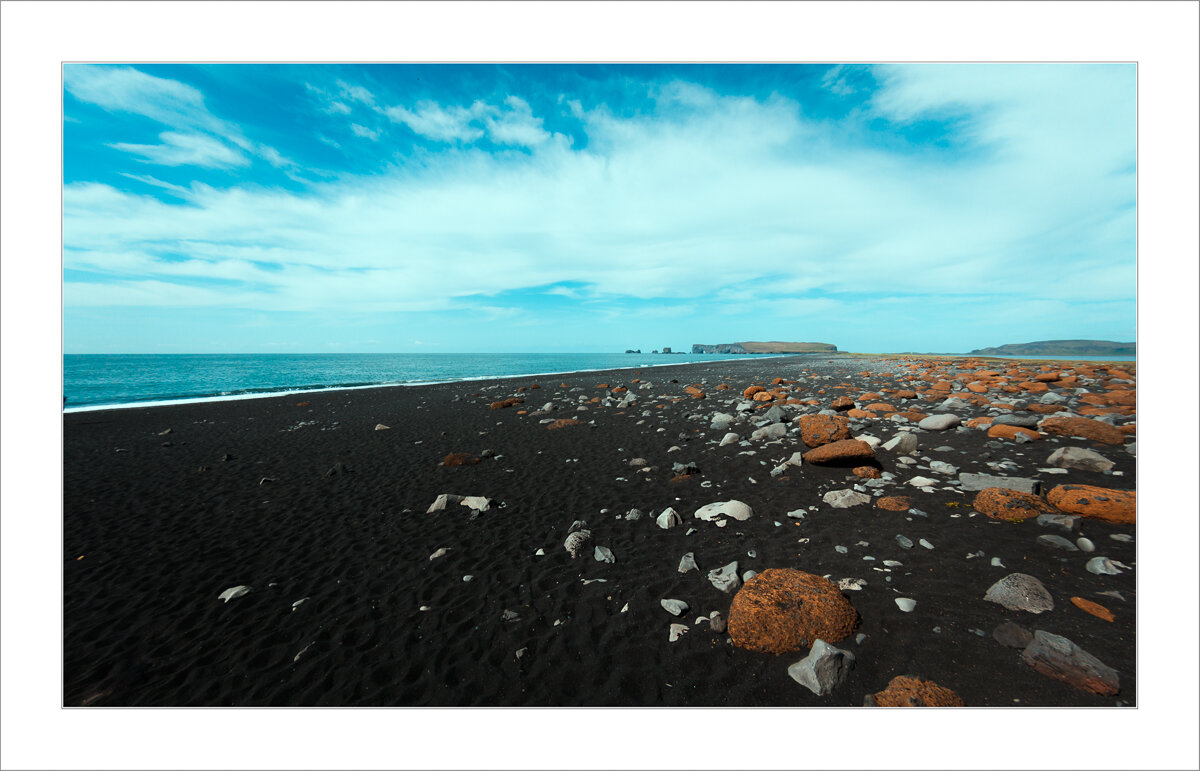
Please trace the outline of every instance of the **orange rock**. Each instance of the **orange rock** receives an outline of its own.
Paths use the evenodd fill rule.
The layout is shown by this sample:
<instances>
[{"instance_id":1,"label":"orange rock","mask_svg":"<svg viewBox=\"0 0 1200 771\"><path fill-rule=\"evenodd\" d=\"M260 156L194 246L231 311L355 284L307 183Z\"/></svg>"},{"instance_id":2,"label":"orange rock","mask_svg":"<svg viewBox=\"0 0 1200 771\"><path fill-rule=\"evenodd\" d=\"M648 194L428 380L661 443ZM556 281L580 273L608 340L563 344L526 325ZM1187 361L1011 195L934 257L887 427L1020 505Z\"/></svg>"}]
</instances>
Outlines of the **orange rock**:
<instances>
[{"instance_id":1,"label":"orange rock","mask_svg":"<svg viewBox=\"0 0 1200 771\"><path fill-rule=\"evenodd\" d=\"M1028 381L1017 384L1023 389L1032 393L1045 392L1049 390L1049 387L1046 383L1037 381Z\"/></svg>"},{"instance_id":2,"label":"orange rock","mask_svg":"<svg viewBox=\"0 0 1200 771\"><path fill-rule=\"evenodd\" d=\"M443 460L441 465L449 467L454 467L468 465L475 465L480 463L480 458L471 455L467 453L453 453L447 455Z\"/></svg>"},{"instance_id":3,"label":"orange rock","mask_svg":"<svg viewBox=\"0 0 1200 771\"><path fill-rule=\"evenodd\" d=\"M877 417L876 413L855 408L849 410L845 413L848 417L856 419L868 419Z\"/></svg>"},{"instance_id":4,"label":"orange rock","mask_svg":"<svg viewBox=\"0 0 1200 771\"><path fill-rule=\"evenodd\" d=\"M775 395L764 390L753 394L752 399L757 402L768 402L772 401L776 398Z\"/></svg>"},{"instance_id":5,"label":"orange rock","mask_svg":"<svg viewBox=\"0 0 1200 771\"><path fill-rule=\"evenodd\" d=\"M694 386L688 386L683 390L695 399L703 399L707 397L705 391L698 387Z\"/></svg>"},{"instance_id":6,"label":"orange rock","mask_svg":"<svg viewBox=\"0 0 1200 771\"><path fill-rule=\"evenodd\" d=\"M611 386L607 383L603 383L596 386L599 389L607 389Z\"/></svg>"},{"instance_id":7,"label":"orange rock","mask_svg":"<svg viewBox=\"0 0 1200 771\"><path fill-rule=\"evenodd\" d=\"M799 420L802 441L809 447L816 447L838 441L849 439L849 418L839 415L803 415Z\"/></svg>"},{"instance_id":8,"label":"orange rock","mask_svg":"<svg viewBox=\"0 0 1200 771\"><path fill-rule=\"evenodd\" d=\"M991 402L988 406L993 409L997 409L1001 411L1006 411L1010 412L1013 411L1013 405L1000 402Z\"/></svg>"},{"instance_id":9,"label":"orange rock","mask_svg":"<svg viewBox=\"0 0 1200 771\"><path fill-rule=\"evenodd\" d=\"M822 445L804 453L802 457L805 462L817 464L828 463L838 463L861 460L874 460L874 454L870 445L863 441L852 439L845 439Z\"/></svg>"},{"instance_id":10,"label":"orange rock","mask_svg":"<svg viewBox=\"0 0 1200 771\"><path fill-rule=\"evenodd\" d=\"M493 410L507 408L517 404L523 403L524 399L515 397L511 397L503 400L491 402L489 406Z\"/></svg>"},{"instance_id":11,"label":"orange rock","mask_svg":"<svg viewBox=\"0 0 1200 771\"><path fill-rule=\"evenodd\" d=\"M916 398L917 395L915 391L909 390L899 390L894 394L898 398L907 399L911 399Z\"/></svg>"},{"instance_id":12,"label":"orange rock","mask_svg":"<svg viewBox=\"0 0 1200 771\"><path fill-rule=\"evenodd\" d=\"M1127 425L1120 426L1118 430L1127 435L1136 435L1136 424L1125 424Z\"/></svg>"},{"instance_id":13,"label":"orange rock","mask_svg":"<svg viewBox=\"0 0 1200 771\"><path fill-rule=\"evenodd\" d=\"M518 410L516 414L520 415L524 415L528 413L528 410Z\"/></svg>"},{"instance_id":14,"label":"orange rock","mask_svg":"<svg viewBox=\"0 0 1200 771\"><path fill-rule=\"evenodd\" d=\"M716 387L716 390L730 390L731 386L726 383L722 383ZM636 380L632 382L637 382Z\"/></svg>"},{"instance_id":15,"label":"orange rock","mask_svg":"<svg viewBox=\"0 0 1200 771\"><path fill-rule=\"evenodd\" d=\"M296 403L297 408L298 407L303 407L310 406L310 402L304 401L306 402L300 402Z\"/></svg>"},{"instance_id":16,"label":"orange rock","mask_svg":"<svg viewBox=\"0 0 1200 771\"><path fill-rule=\"evenodd\" d=\"M583 422L575 419L566 418L556 420L552 423L548 424L547 428L551 430L558 429L565 427L579 425Z\"/></svg>"},{"instance_id":17,"label":"orange rock","mask_svg":"<svg viewBox=\"0 0 1200 771\"><path fill-rule=\"evenodd\" d=\"M852 472L856 477L871 479L876 479L881 477L881 473L878 468L871 466L861 466L853 469Z\"/></svg>"},{"instance_id":18,"label":"orange rock","mask_svg":"<svg viewBox=\"0 0 1200 771\"><path fill-rule=\"evenodd\" d=\"M1062 405L1035 403L1029 405L1025 408L1027 411L1039 414L1049 414L1062 410Z\"/></svg>"},{"instance_id":19,"label":"orange rock","mask_svg":"<svg viewBox=\"0 0 1200 771\"><path fill-rule=\"evenodd\" d=\"M881 402L877 402L866 405L864 409L877 412L893 412L897 409L889 404Z\"/></svg>"},{"instance_id":20,"label":"orange rock","mask_svg":"<svg viewBox=\"0 0 1200 771\"><path fill-rule=\"evenodd\" d=\"M1070 598L1070 601L1080 609L1092 615L1112 623L1115 619L1115 616L1110 610L1099 604L1083 598L1075 596Z\"/></svg>"},{"instance_id":21,"label":"orange rock","mask_svg":"<svg viewBox=\"0 0 1200 771\"><path fill-rule=\"evenodd\" d=\"M1036 440L1041 438L1041 434L1034 430L1022 427L1001 424L991 426L987 432L988 437L1015 440L1018 434L1022 434L1032 439Z\"/></svg>"},{"instance_id":22,"label":"orange rock","mask_svg":"<svg viewBox=\"0 0 1200 771\"><path fill-rule=\"evenodd\" d=\"M989 425L993 421L993 417L984 416L973 418L966 422L966 426L970 428L975 428L980 426Z\"/></svg>"},{"instance_id":23,"label":"orange rock","mask_svg":"<svg viewBox=\"0 0 1200 771\"><path fill-rule=\"evenodd\" d=\"M1124 443L1125 435L1115 427L1102 422L1084 418L1050 417L1042 421L1037 428L1044 433L1068 436L1075 436L1110 445L1120 445Z\"/></svg>"},{"instance_id":24,"label":"orange rock","mask_svg":"<svg viewBox=\"0 0 1200 771\"><path fill-rule=\"evenodd\" d=\"M777 654L797 651L810 647L818 638L830 644L841 641L853 633L858 623L858 613L830 580L797 570L772 568L765 570L750 580L735 594L729 609L728 632L736 646L745 649Z\"/></svg>"},{"instance_id":25,"label":"orange rock","mask_svg":"<svg viewBox=\"0 0 1200 771\"><path fill-rule=\"evenodd\" d=\"M1057 381L1061 378L1061 373L1057 372L1043 372L1035 376L1036 381L1047 383Z\"/></svg>"},{"instance_id":26,"label":"orange rock","mask_svg":"<svg viewBox=\"0 0 1200 771\"><path fill-rule=\"evenodd\" d=\"M771 385L779 385L785 382L783 378L780 377L776 377L771 380Z\"/></svg>"},{"instance_id":27,"label":"orange rock","mask_svg":"<svg viewBox=\"0 0 1200 771\"><path fill-rule=\"evenodd\" d=\"M907 411L896 413L905 417L911 422L918 422L929 416L928 414L914 410L907 410Z\"/></svg>"},{"instance_id":28,"label":"orange rock","mask_svg":"<svg viewBox=\"0 0 1200 771\"><path fill-rule=\"evenodd\" d=\"M907 511L911 506L911 502L909 498L902 496L885 496L877 499L875 504L877 508L889 511Z\"/></svg>"},{"instance_id":29,"label":"orange rock","mask_svg":"<svg viewBox=\"0 0 1200 771\"><path fill-rule=\"evenodd\" d=\"M627 392L628 388L621 386L612 389L612 393L623 393Z\"/></svg>"},{"instance_id":30,"label":"orange rock","mask_svg":"<svg viewBox=\"0 0 1200 771\"><path fill-rule=\"evenodd\" d=\"M757 393L767 390L762 386L758 386L756 385L747 387L743 392L743 397L748 399L752 397Z\"/></svg>"},{"instance_id":31,"label":"orange rock","mask_svg":"<svg viewBox=\"0 0 1200 771\"><path fill-rule=\"evenodd\" d=\"M528 389L527 388L523 386L517 388L517 392L520 393L525 391Z\"/></svg>"},{"instance_id":32,"label":"orange rock","mask_svg":"<svg viewBox=\"0 0 1200 771\"><path fill-rule=\"evenodd\" d=\"M1086 517L1099 519L1120 524L1136 524L1136 492L1112 489L1089 485L1066 484L1057 486L1047 494L1048 501L1061 511Z\"/></svg>"},{"instance_id":33,"label":"orange rock","mask_svg":"<svg viewBox=\"0 0 1200 771\"><path fill-rule=\"evenodd\" d=\"M974 499L973 508L991 518L1007 521L1017 522L1046 513L1055 513L1055 509L1037 496L1005 488L992 487L980 491Z\"/></svg>"},{"instance_id":34,"label":"orange rock","mask_svg":"<svg viewBox=\"0 0 1200 771\"><path fill-rule=\"evenodd\" d=\"M985 384L975 382L967 384L966 387L970 392L981 394L987 392L988 388Z\"/></svg>"},{"instance_id":35,"label":"orange rock","mask_svg":"<svg viewBox=\"0 0 1200 771\"><path fill-rule=\"evenodd\" d=\"M964 707L965 703L955 692L936 683L911 676L899 676L892 679L884 690L867 696L869 703L879 707Z\"/></svg>"},{"instance_id":36,"label":"orange rock","mask_svg":"<svg viewBox=\"0 0 1200 771\"><path fill-rule=\"evenodd\" d=\"M593 398L589 400L589 403L595 404L600 402L600 398L598 397L593 397Z\"/></svg>"},{"instance_id":37,"label":"orange rock","mask_svg":"<svg viewBox=\"0 0 1200 771\"><path fill-rule=\"evenodd\" d=\"M949 392L953 385L948 381L940 380L931 385L931 390L942 392Z\"/></svg>"}]
</instances>

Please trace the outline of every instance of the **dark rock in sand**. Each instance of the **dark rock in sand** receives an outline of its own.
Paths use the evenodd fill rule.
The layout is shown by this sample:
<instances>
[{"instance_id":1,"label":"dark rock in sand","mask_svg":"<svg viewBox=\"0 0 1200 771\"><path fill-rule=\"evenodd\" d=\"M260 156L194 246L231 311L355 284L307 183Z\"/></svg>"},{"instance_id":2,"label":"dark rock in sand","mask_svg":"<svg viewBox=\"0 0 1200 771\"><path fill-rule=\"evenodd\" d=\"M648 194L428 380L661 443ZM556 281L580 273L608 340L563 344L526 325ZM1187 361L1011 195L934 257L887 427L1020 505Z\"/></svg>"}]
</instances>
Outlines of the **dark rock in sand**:
<instances>
[{"instance_id":1,"label":"dark rock in sand","mask_svg":"<svg viewBox=\"0 0 1200 771\"><path fill-rule=\"evenodd\" d=\"M746 649L775 653L793 652L810 646L818 639L837 642L853 634L858 622L858 614L834 583L822 577L792 569L767 569L741 588L731 602L729 614L729 631L735 645Z\"/></svg>"},{"instance_id":2,"label":"dark rock in sand","mask_svg":"<svg viewBox=\"0 0 1200 771\"><path fill-rule=\"evenodd\" d=\"M1034 639L1022 652L1022 660L1040 673L1061 681L1075 688L1104 696L1116 695L1120 689L1118 672L1078 646L1067 638L1041 630L1035 630Z\"/></svg>"},{"instance_id":3,"label":"dark rock in sand","mask_svg":"<svg viewBox=\"0 0 1200 771\"><path fill-rule=\"evenodd\" d=\"M1018 624L1011 622L1004 622L996 627L992 634L993 638L1001 644L1011 648L1024 649L1034 638L1032 631Z\"/></svg>"},{"instance_id":4,"label":"dark rock in sand","mask_svg":"<svg viewBox=\"0 0 1200 771\"><path fill-rule=\"evenodd\" d=\"M452 467L471 465L475 465L480 463L480 458L466 453L451 453L444 457L441 466Z\"/></svg>"},{"instance_id":5,"label":"dark rock in sand","mask_svg":"<svg viewBox=\"0 0 1200 771\"><path fill-rule=\"evenodd\" d=\"M1001 605L1009 610L1024 611L1037 614L1055 609L1053 599L1041 581L1034 577L1023 573L1013 573L998 581L987 590L983 599Z\"/></svg>"}]
</instances>

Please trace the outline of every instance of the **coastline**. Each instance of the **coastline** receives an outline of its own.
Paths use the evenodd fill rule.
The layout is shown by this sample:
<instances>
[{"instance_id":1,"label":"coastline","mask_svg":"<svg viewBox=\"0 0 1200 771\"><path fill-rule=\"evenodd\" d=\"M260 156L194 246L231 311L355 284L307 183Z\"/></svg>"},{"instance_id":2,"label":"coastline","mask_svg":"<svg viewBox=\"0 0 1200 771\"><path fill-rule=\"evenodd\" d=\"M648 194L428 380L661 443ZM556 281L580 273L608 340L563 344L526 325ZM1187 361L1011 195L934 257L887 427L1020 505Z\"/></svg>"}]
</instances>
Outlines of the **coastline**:
<instances>
[{"instance_id":1,"label":"coastline","mask_svg":"<svg viewBox=\"0 0 1200 771\"><path fill-rule=\"evenodd\" d=\"M941 358L890 355L863 374L863 359L839 353L738 359L552 375L552 381L520 376L397 388L387 386L64 415L64 706L255 705L378 706L859 706L897 675L916 674L955 690L969 706L1104 706L1136 704L1136 573L1100 577L1083 570L1084 555L1058 552L1036 541L1052 531L1031 521L1012 524L969 515L973 494L953 489L945 476L928 493L905 484L933 457L972 472L995 473L986 463L1012 460L1004 475L1136 489L1136 459L1122 448L1050 435L1030 445L989 438L984 430L921 432L912 470L881 449L874 453L881 468L899 477L883 495L907 495L921 515L864 505L841 510L824 503L825 493L864 482L843 468L805 464L772 476L772 468L806 445L795 435L721 447L709 420L715 412L734 413L743 388L779 377L791 382L789 413L814 414L843 393L854 398L914 384L912 363ZM818 697L788 677L787 667L805 655L746 651L695 619L714 610L729 616L730 598L707 581L707 572L734 560L746 569L790 568L867 582L861 590L844 592L860 617L857 635L835 643L857 657L846 683ZM990 635L1004 620L1061 634L1121 673L1121 692L1113 698L1083 692L1036 672ZM1040 577L1056 599L1049 614L1018 614L980 600L991 583L1016 569ZM1051 450L1068 445L1100 450L1121 476L1074 470L1058 476L1039 472ZM1110 534L1136 535L1136 526L1084 520L1078 529L1114 560L1136 565L1136 541L1113 541ZM586 520L597 545L612 549L614 564L566 554L562 543L574 520ZM752 519L722 529L692 516L704 504L741 499L755 511ZM464 507L425 513L443 493L491 497L493 507L476 515ZM853 419L854 432L889 440L900 425L880 417ZM1101 602L1117 616L1112 623L1084 613L1067 600L1074 595ZM668 505L681 514L682 526L662 531L653 518ZM659 605L660 598L681 598L691 610L675 619ZM933 413L940 400L921 395L902 406ZM566 417L582 421L554 431L539 421ZM442 466L452 453L467 453L477 464ZM677 563L692 552L700 570L680 574ZM225 603L217 595L243 584L250 592ZM728 429L749 438L753 423L739 418ZM935 548L896 546L897 533ZM667 640L672 622L689 627L678 641ZM904 564L887 574L874 570L885 558ZM914 612L899 611L895 597L915 598ZM508 396L526 400L506 409L488 408ZM545 418L531 415L547 401L559 406ZM674 463L696 464L697 474L676 474ZM990 400L1029 400L997 389ZM700 385L707 398L691 399L685 388ZM1115 587L1125 600L1095 596Z\"/></svg>"}]
</instances>

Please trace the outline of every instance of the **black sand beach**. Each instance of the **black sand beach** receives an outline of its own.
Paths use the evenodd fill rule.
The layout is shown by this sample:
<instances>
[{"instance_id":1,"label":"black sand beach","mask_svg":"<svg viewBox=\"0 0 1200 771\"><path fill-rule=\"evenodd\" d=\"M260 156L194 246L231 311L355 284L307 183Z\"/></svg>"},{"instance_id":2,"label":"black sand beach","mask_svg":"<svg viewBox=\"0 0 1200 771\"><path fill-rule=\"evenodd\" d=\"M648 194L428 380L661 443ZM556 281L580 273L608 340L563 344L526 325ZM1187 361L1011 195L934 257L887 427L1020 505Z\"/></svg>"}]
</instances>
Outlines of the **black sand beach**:
<instances>
[{"instance_id":1,"label":"black sand beach","mask_svg":"<svg viewBox=\"0 0 1200 771\"><path fill-rule=\"evenodd\" d=\"M915 462L907 470L896 452L874 447L875 466L897 478L865 495L906 496L918 512L883 510L870 502L842 509L823 502L824 493L866 483L848 467L805 464L770 472L806 446L793 419L828 408L838 396L934 415L945 397L984 397L952 412L962 419L1011 413L1049 418L1028 410L1045 393L1057 393L1076 417L1104 417L1076 388L1102 395L1131 390L1132 364L960 361L820 355L465 383L317 393L302 396L76 413L64 415L64 706L860 706L897 676L912 675L951 689L970 707L1135 705L1136 526L1082 516L1071 533L1029 519L1008 523L974 511L975 492L959 492L928 464L940 460L964 472L1037 479L1045 492L1064 483L1134 491L1137 461L1126 446L1043 432L1034 442L989 437L985 427L919 431ZM787 674L808 651L774 654L744 649L696 618L717 611L728 620L732 596L710 584L707 573L736 559L739 571L790 568L821 576L866 579L865 587L843 592L860 618L855 632L834 645L855 655L854 668L830 694L819 697ZM1101 696L1038 672L992 633L1006 622L1063 636L1119 673L1119 693ZM1038 578L1053 597L1053 609L1039 614L1007 609L982 597L995 582L1016 571ZM1110 471L1045 472L1048 455L1065 446L1092 449L1114 463ZM768 409L783 401L789 435L717 446L728 430L747 440ZM748 503L754 516L722 526L692 516L703 505L731 499ZM850 419L850 433L890 440L902 425L879 415ZM735 410L747 386L774 387L787 395L742 416ZM585 520L593 542L574 560L562 546L574 521ZM427 514L439 494L491 498L486 512L458 505ZM1064 551L1037 541L1050 534L1093 541L1096 552ZM1095 575L1084 567L1098 555L1128 566L1118 575ZM1072 596L1100 604L1113 614L1112 622L1080 609ZM659 604L664 597L684 600L690 609L676 619ZM662 530L654 518L670 506L683 524ZM1133 422L1132 406L1109 411L1117 427ZM918 474L937 480L928 493L905 483ZM717 412L738 416L728 428L709 428ZM676 566L689 551L700 569L680 574ZM611 549L613 564L593 558L593 545ZM224 602L218 595L240 585L250 592ZM982 377L989 385L981 395L962 388ZM539 421L564 418L582 422L554 429ZM468 454L467 465L442 465L455 452ZM687 633L669 642L671 624L687 624ZM695 464L696 473L675 474L674 463ZM488 406L511 396L525 400L506 408ZM915 599L912 612L901 611L895 598ZM995 385L1043 382L1047 390ZM1031 379L1050 370L1068 380ZM943 377L951 390L931 390ZM644 457L649 472L629 464Z\"/></svg>"}]
</instances>

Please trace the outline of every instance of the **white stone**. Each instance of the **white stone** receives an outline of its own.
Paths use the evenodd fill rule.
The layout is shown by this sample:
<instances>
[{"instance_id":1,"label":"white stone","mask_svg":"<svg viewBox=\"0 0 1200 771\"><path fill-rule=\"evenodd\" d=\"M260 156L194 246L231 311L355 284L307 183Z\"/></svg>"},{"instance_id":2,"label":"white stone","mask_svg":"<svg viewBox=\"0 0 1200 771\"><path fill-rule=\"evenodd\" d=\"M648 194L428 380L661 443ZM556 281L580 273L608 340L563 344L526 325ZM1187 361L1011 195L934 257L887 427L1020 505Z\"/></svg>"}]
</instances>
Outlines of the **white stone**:
<instances>
[{"instance_id":1,"label":"white stone","mask_svg":"<svg viewBox=\"0 0 1200 771\"><path fill-rule=\"evenodd\" d=\"M219 593L218 599L224 600L227 604L230 599L238 598L247 594L251 591L251 587L246 585L240 585L227 589L220 594Z\"/></svg>"},{"instance_id":2,"label":"white stone","mask_svg":"<svg viewBox=\"0 0 1200 771\"><path fill-rule=\"evenodd\" d=\"M677 617L688 611L689 605L684 601L676 599L660 599L660 605L669 613Z\"/></svg>"},{"instance_id":3,"label":"white stone","mask_svg":"<svg viewBox=\"0 0 1200 771\"><path fill-rule=\"evenodd\" d=\"M683 523L681 518L673 508L666 508L656 519L656 524L662 529L670 529Z\"/></svg>"},{"instance_id":4,"label":"white stone","mask_svg":"<svg viewBox=\"0 0 1200 771\"><path fill-rule=\"evenodd\" d=\"M711 503L700 508L694 513L694 517L707 521L713 521L723 515L739 521L744 521L750 518L753 514L751 507L741 501L731 500L731 501Z\"/></svg>"},{"instance_id":5,"label":"white stone","mask_svg":"<svg viewBox=\"0 0 1200 771\"><path fill-rule=\"evenodd\" d=\"M670 627L669 638L669 642L674 642L689 631L689 628L683 624L671 624Z\"/></svg>"},{"instance_id":6,"label":"white stone","mask_svg":"<svg viewBox=\"0 0 1200 771\"><path fill-rule=\"evenodd\" d=\"M894 601L899 609L904 612L911 612L916 606L916 601L910 598L895 598Z\"/></svg>"},{"instance_id":7,"label":"white stone","mask_svg":"<svg viewBox=\"0 0 1200 771\"><path fill-rule=\"evenodd\" d=\"M871 502L871 496L848 489L830 491L823 496L823 502L835 508L846 508Z\"/></svg>"}]
</instances>

